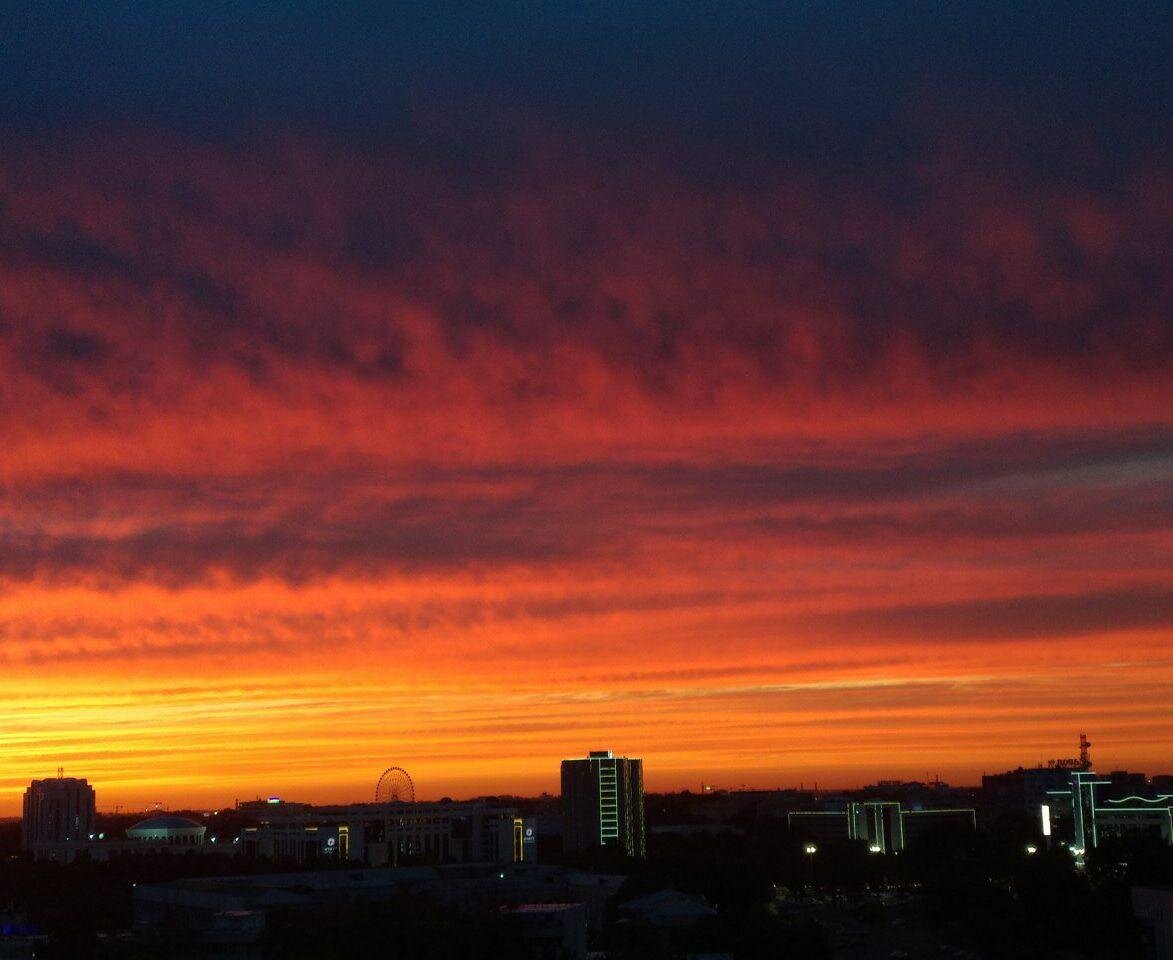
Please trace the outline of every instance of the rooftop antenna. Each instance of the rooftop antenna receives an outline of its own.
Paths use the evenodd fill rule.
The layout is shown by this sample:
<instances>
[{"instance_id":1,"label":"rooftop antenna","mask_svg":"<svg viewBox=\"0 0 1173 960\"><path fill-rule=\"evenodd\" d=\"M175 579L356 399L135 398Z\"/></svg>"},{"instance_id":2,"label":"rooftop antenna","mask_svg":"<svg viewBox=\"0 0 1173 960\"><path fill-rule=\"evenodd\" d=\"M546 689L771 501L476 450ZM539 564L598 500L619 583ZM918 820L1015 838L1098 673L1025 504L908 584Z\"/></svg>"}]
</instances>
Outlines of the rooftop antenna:
<instances>
[{"instance_id":1,"label":"rooftop antenna","mask_svg":"<svg viewBox=\"0 0 1173 960\"><path fill-rule=\"evenodd\" d=\"M1084 732L1079 733L1079 744L1080 748L1079 757L1079 769L1083 771L1089 771L1092 765L1090 757L1090 750L1091 744Z\"/></svg>"},{"instance_id":2,"label":"rooftop antenna","mask_svg":"<svg viewBox=\"0 0 1173 960\"><path fill-rule=\"evenodd\" d=\"M57 779L63 779L63 767L59 766L57 769Z\"/></svg>"}]
</instances>

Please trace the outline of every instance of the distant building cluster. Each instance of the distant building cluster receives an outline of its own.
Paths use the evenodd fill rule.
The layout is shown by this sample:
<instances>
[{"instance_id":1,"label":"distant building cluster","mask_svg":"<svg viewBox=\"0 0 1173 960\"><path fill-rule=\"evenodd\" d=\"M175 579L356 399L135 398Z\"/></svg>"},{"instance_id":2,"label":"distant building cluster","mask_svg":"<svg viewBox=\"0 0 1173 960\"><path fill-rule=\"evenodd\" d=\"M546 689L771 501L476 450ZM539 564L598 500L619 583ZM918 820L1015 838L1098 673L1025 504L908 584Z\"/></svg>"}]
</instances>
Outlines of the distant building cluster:
<instances>
[{"instance_id":1,"label":"distant building cluster","mask_svg":"<svg viewBox=\"0 0 1173 960\"><path fill-rule=\"evenodd\" d=\"M123 854L174 853L203 848L206 827L196 821L173 815L153 816L135 823L126 830L126 839L107 838L104 833L96 832L96 798L94 788L84 779L59 777L32 781L24 796L22 827L23 846L34 860L73 862L84 853L91 860L106 860Z\"/></svg>"},{"instance_id":2,"label":"distant building cluster","mask_svg":"<svg viewBox=\"0 0 1173 960\"><path fill-rule=\"evenodd\" d=\"M415 802L414 787L384 797L384 774L373 803L314 805L273 797L238 804L233 812L248 822L218 849L203 823L162 811L128 826L122 839L95 833L95 791L86 781L60 776L31 783L24 800L23 843L32 859L71 862L83 856L94 861L140 853L201 854L223 849L246 861L271 861L306 871L180 880L171 883L135 885L132 896L139 930L182 931L192 942L250 944L261 939L271 911L316 911L358 902L379 903L409 892L458 915L493 902L538 957L586 958L587 930L598 930L624 879L538 863L538 823L509 804L486 801ZM602 845L638 858L646 851L642 762L596 750L588 758L563 762L563 818L556 831L569 839L569 853ZM347 871L316 871L331 861L352 865Z\"/></svg>"},{"instance_id":3,"label":"distant building cluster","mask_svg":"<svg viewBox=\"0 0 1173 960\"><path fill-rule=\"evenodd\" d=\"M1039 831L1047 844L1062 843L1079 854L1096 847L1106 838L1148 837L1173 846L1173 775L1156 776L1150 781L1143 773L1117 770L1102 776L1093 771L1086 735L1080 734L1080 758L1059 760L1031 768L1020 768L982 778L982 794L987 803L997 807L1019 809L1038 819Z\"/></svg>"},{"instance_id":4,"label":"distant building cluster","mask_svg":"<svg viewBox=\"0 0 1173 960\"><path fill-rule=\"evenodd\" d=\"M285 802L276 798L242 804L240 809L253 815L260 824L244 828L238 840L241 855L308 864L331 859L377 866L394 865L420 858L435 862L533 862L537 858L534 822L519 817L515 808L478 802L400 802L321 806Z\"/></svg>"},{"instance_id":5,"label":"distant building cluster","mask_svg":"<svg viewBox=\"0 0 1173 960\"><path fill-rule=\"evenodd\" d=\"M552 801L417 801L408 772L393 766L380 777L372 802L320 806L272 797L236 804L229 833L212 834L197 820L160 810L128 826L119 838L96 831L95 789L84 779L58 777L32 781L25 795L22 833L25 850L33 860L104 860L128 855L228 853L250 864L240 875L137 884L133 894L136 921L146 930L183 930L202 943L256 943L274 910L314 914L350 904L389 902L408 893L456 916L490 907L525 939L533 956L585 959L588 939L607 924L662 931L703 923L718 914L702 896L664 889L613 907L624 878L575 869L576 855L597 849L637 859L647 856L649 835L720 843L739 834L746 819L787 820L790 838L814 885L824 846L895 857L924 845L945 845L976 830L980 819L992 831L1036 817L1037 833L1024 852L1036 853L1041 845L1068 847L1082 869L1084 853L1111 838L1138 837L1173 846L1173 779L1117 770L1101 777L1092 768L1086 737L1081 737L1080 758L983 776L981 788L954 788L937 778L926 783L885 780L859 790L834 793L805 790L726 791L703 787L701 792L658 796L655 828L647 826L642 760L600 750L561 762L560 817ZM1172 939L1169 891L1138 889L1133 889L1134 913L1157 943ZM538 855L541 838L559 840L571 866L551 864ZM285 865L284 873L258 873L264 862ZM316 870L331 863L348 865L346 870Z\"/></svg>"},{"instance_id":6,"label":"distant building cluster","mask_svg":"<svg viewBox=\"0 0 1173 960\"><path fill-rule=\"evenodd\" d=\"M310 865L331 860L378 867L420 862L449 863L535 863L538 858L538 824L533 818L520 817L516 807L483 801L418 802L400 799L342 805L314 805L271 798L241 803L237 809L254 821L231 840L236 855ZM102 860L123 854L204 852L211 849L203 823L163 812L129 826L124 840L95 833L95 791L86 780L61 777L33 781L24 796L23 846L34 859L71 862L84 852L89 859ZM596 846L616 847L631 856L646 855L642 761L614 757L610 751L595 751L585 759L562 762L563 820L559 826L570 853Z\"/></svg>"}]
</instances>

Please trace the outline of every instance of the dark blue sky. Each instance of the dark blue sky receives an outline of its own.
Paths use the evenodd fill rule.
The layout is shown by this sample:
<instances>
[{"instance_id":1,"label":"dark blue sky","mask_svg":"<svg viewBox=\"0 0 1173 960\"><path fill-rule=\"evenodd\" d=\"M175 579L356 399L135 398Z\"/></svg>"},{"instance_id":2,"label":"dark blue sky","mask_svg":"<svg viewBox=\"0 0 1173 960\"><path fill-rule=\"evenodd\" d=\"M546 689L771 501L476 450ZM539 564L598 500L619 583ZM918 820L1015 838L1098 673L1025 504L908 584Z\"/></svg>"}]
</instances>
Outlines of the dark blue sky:
<instances>
[{"instance_id":1,"label":"dark blue sky","mask_svg":"<svg viewBox=\"0 0 1173 960\"><path fill-rule=\"evenodd\" d=\"M925 120L954 117L972 129L1013 130L1025 155L1062 166L1074 139L1117 154L1166 144L1173 75L1167 54L1173 20L1168 3L899 3L835 0L819 3L573 3L465 5L342 3L42 3L11 13L0 46L0 86L6 123L50 128L85 123L148 124L208 135L279 129L330 131L376 140L398 136L423 114L461 129L501 133L532 118L569 132L671 145L670 153L722 153L736 166L757 156L834 161L907 157L925 135Z\"/></svg>"}]
</instances>

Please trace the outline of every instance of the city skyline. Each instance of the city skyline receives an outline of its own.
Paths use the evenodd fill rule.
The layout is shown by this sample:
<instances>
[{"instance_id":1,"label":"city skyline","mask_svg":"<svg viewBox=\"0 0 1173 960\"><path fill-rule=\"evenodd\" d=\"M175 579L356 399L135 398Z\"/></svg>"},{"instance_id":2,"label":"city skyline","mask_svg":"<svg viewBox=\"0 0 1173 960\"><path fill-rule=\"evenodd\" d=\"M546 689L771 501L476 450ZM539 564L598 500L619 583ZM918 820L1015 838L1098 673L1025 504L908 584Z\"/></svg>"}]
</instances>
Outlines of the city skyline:
<instances>
[{"instance_id":1,"label":"city skyline","mask_svg":"<svg viewBox=\"0 0 1173 960\"><path fill-rule=\"evenodd\" d=\"M1012 774L1026 768L1056 771L1101 769L1106 774L1110 772L1168 778L1173 775L1173 762L1153 769L1126 771L1121 765L1112 763L1096 765L1082 749L1076 755L1055 757L1029 762L1007 762L983 772L976 779L949 783L936 772L927 771L920 775L893 776L893 770L881 771L869 782L848 783L801 780L794 782L756 783L702 781L648 789L650 793L694 792L700 795L712 792L769 791L820 793L855 792L887 784L946 786L956 789L981 789L983 776L1007 770ZM403 768L393 767L383 771L376 781L364 785L369 796L341 793L312 796L291 794L270 790L257 791L251 798L235 790L230 801L202 793L192 785L177 788L176 802L164 803L158 800L138 801L119 795L113 800L98 805L99 811L107 814L174 810L231 809L237 804L262 801L288 803L332 804L379 803L374 796L374 785L381 785L386 774ZM553 786L532 790L518 789L516 782L494 791L452 796L430 789L426 783L418 789L412 777L412 801L426 803L441 800L467 801L494 796L525 798L557 795L565 790L565 772L553 777ZM626 763L629 755L616 751L586 751L578 757L544 758L550 763L559 762L563 770L568 762L586 763L594 756L614 755ZM56 778L73 779L76 773L61 767L55 773ZM184 803L193 798L211 800L204 803ZM1078 747L1090 746L1081 733ZM642 760L633 758L639 764L642 778ZM47 774L37 779L55 779ZM91 782L95 791L101 784ZM658 780L653 770L652 784ZM8 815L0 810L0 819ZM91 780L83 774L80 779Z\"/></svg>"},{"instance_id":2,"label":"city skyline","mask_svg":"<svg viewBox=\"0 0 1173 960\"><path fill-rule=\"evenodd\" d=\"M602 745L644 759L649 792L717 785L849 787L889 777L976 783L982 774L1073 753L1076 731L1089 731L1099 767L1170 773L1173 688L1173 185L1165 6L1075 4L1061 14L1000 2L986 5L795 4L782 10L735 4L488 5L483 11L416 13L343 4L280 12L249 1L216 11L99 2L58 22L29 8L0 47L0 595L0 817L17 815L26 784L61 767L98 785L104 804L213 804L275 793L315 803L361 797L388 763L410 768L425 797L558 792L557 761Z\"/></svg>"}]
</instances>

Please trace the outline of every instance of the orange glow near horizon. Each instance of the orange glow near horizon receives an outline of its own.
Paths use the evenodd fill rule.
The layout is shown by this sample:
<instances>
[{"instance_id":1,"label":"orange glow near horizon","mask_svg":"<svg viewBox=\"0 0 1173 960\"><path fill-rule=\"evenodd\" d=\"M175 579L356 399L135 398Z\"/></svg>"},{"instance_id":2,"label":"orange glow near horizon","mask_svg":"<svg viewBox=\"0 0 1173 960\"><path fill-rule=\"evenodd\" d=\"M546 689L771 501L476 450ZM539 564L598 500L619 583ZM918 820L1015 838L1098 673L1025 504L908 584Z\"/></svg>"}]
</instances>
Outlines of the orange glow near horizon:
<instances>
[{"instance_id":1,"label":"orange glow near horizon","mask_svg":"<svg viewBox=\"0 0 1173 960\"><path fill-rule=\"evenodd\" d=\"M0 816L16 814L27 782L62 768L95 784L100 808L217 807L271 793L302 801L364 801L387 765L407 767L422 798L557 791L559 759L602 747L644 758L648 788L854 786L889 777L973 783L984 773L1075 754L1078 731L1089 733L1097 767L1173 774L1173 426L1166 318L1137 307L1124 337L1043 325L1033 338L986 314L997 302L1064 321L1098 304L1097 274L1133 230L1154 229L1164 185L1143 174L1116 198L1023 196L1007 185L928 176L939 219L825 192L809 177L735 196L641 173L616 188L561 171L489 197L447 195L422 172L297 144L277 145L263 173L218 152L96 140L36 164L11 145L0 166L13 240L0 262ZM385 205L397 189L428 197L405 261L373 266L343 242L349 211ZM876 259L883 284L844 277L840 233ZM1083 274L1057 276L1043 239L1058 232L1080 247ZM966 319L963 333L912 312L926 289Z\"/></svg>"}]
</instances>

